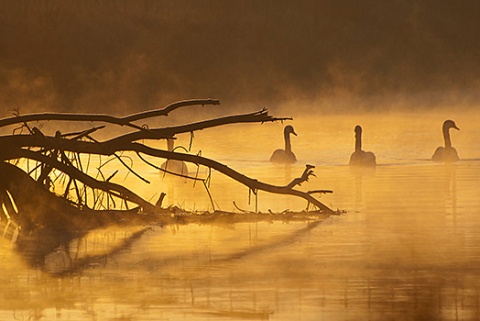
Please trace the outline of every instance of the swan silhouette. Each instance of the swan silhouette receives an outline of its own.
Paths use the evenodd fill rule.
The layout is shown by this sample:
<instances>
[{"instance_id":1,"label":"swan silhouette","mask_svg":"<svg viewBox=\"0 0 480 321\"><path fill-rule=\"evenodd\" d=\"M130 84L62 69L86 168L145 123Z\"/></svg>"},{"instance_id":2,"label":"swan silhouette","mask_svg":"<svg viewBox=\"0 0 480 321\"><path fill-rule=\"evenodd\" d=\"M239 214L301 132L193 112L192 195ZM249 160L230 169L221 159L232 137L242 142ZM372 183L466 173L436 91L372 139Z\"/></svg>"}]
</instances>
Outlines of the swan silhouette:
<instances>
[{"instance_id":1,"label":"swan silhouette","mask_svg":"<svg viewBox=\"0 0 480 321\"><path fill-rule=\"evenodd\" d=\"M367 152L362 150L362 130L361 126L357 125L354 130L355 134L355 151L351 154L349 165L356 166L361 166L372 167L376 166L376 159L375 155L371 152Z\"/></svg>"},{"instance_id":2,"label":"swan silhouette","mask_svg":"<svg viewBox=\"0 0 480 321\"><path fill-rule=\"evenodd\" d=\"M187 175L188 173L188 168L184 162L179 160L177 160L169 159L160 165L161 169L174 173L183 175ZM172 152L174 149L174 141L172 138L168 138L167 141L167 147L168 151Z\"/></svg>"},{"instance_id":3,"label":"swan silhouette","mask_svg":"<svg viewBox=\"0 0 480 321\"><path fill-rule=\"evenodd\" d=\"M274 163L283 164L292 164L296 162L297 160L295 155L292 151L291 149L290 134L297 135L294 130L292 126L288 125L284 129L285 149L278 149L274 151L270 158L270 161Z\"/></svg>"},{"instance_id":4,"label":"swan silhouette","mask_svg":"<svg viewBox=\"0 0 480 321\"><path fill-rule=\"evenodd\" d=\"M452 128L460 130L456 125L454 121L450 120L446 120L443 125L443 132L445 147L438 147L432 157L432 160L438 162L454 162L459 160L459 158L456 150L452 147L451 142L449 130Z\"/></svg>"}]
</instances>

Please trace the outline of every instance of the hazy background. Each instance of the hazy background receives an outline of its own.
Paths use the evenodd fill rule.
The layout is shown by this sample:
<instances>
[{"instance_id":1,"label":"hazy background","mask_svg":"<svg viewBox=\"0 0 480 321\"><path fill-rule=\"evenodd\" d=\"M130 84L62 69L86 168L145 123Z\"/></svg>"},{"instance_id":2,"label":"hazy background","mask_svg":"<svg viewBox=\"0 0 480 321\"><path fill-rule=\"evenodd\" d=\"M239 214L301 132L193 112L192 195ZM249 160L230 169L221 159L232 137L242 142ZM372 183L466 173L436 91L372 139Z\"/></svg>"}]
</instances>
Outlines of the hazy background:
<instances>
[{"instance_id":1,"label":"hazy background","mask_svg":"<svg viewBox=\"0 0 480 321\"><path fill-rule=\"evenodd\" d=\"M0 5L0 108L2 117L9 115L12 108L20 108L21 112L62 111L107 112L110 107L118 114L160 107L178 100L210 97L220 99L224 107L235 111L254 110L267 105L272 111L293 115L309 110L331 112L387 110L475 107L480 100L480 1L418 1L296 0L241 0L233 1L185 0L141 1L62 0L55 1L1 0Z\"/></svg>"}]
</instances>

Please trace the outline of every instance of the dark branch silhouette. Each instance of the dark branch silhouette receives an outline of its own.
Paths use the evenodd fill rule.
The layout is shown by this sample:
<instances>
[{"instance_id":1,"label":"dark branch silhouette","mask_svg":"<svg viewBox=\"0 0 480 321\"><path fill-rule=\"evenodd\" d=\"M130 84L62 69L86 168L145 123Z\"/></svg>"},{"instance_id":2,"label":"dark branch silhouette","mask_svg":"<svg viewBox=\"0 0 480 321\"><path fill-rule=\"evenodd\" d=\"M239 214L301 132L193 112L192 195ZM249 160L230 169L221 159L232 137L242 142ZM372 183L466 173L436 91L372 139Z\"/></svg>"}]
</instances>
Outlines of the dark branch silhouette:
<instances>
[{"instance_id":1,"label":"dark branch silhouette","mask_svg":"<svg viewBox=\"0 0 480 321\"><path fill-rule=\"evenodd\" d=\"M274 220L318 220L340 211L333 211L311 194L332 192L327 190L304 192L294 188L307 181L313 174L313 166L307 165L301 176L284 186L273 185L247 176L215 160L185 151L177 153L174 148L160 149L146 145L151 140L174 140L176 135L201 130L236 123L260 123L290 120L290 117L274 117L269 115L266 108L250 113L220 117L176 126L157 128L141 127L133 122L166 115L179 108L194 105L217 105L220 101L212 99L183 100L163 108L121 117L105 115L48 113L26 115L0 119L0 127L19 124L22 132L25 127L28 133L18 133L18 128L14 130L14 134L0 135L0 222L5 225L3 234L18 242L18 248L26 253L35 253L37 261L57 247L83 235L89 230L111 225L134 224L174 224L194 222L211 223ZM200 216L174 207L162 208L165 193L161 191L157 201L146 200L128 188L112 181L118 171L105 175L101 168L109 162L117 162L145 183L150 182L132 168L134 162L139 161L155 169L203 183L214 210L213 214L206 211ZM214 201L208 187L210 182L212 169L244 185L255 195L260 191L303 198L307 203L306 211L299 212L265 213L252 212L230 213L215 210ZM30 123L40 121L101 122L105 124L70 133L62 133L57 130L53 136L42 130L41 124L34 126ZM197 168L197 174L185 172L175 173L152 162L152 158L194 164ZM102 141L94 136L110 124L134 128L132 132ZM95 178L89 170L91 156L101 156ZM207 177L199 177L198 172L201 166L206 167L209 173ZM311 204L316 208L309 210ZM20 160L24 160L22 169Z\"/></svg>"},{"instance_id":2,"label":"dark branch silhouette","mask_svg":"<svg viewBox=\"0 0 480 321\"><path fill-rule=\"evenodd\" d=\"M293 187L307 181L309 176L314 175L312 170L313 166L308 165L302 176L286 186L276 186L250 178L216 161L200 156L153 148L137 141L148 139L167 139L179 134L235 123L258 123L287 120L292 118L270 116L266 108L259 111L245 114L222 117L178 126L159 128L154 128L146 130L142 128L130 133L101 142L91 137L91 134L104 127L94 127L81 132L63 135L58 131L54 137L46 135L34 126L30 134L6 135L0 137L0 160L5 161L24 158L37 161L43 164L41 173L38 179L42 184L48 177L53 168L65 173L69 178L69 186L73 180L74 185L78 181L94 189L101 190L126 201L135 203L147 211L155 211L155 206L146 201L125 187L109 182L110 177L104 181L94 179L71 163L65 153L101 155L114 155L126 167L137 176L148 183L140 174L134 172L116 153L129 151L170 160L178 160L208 167L224 174L244 185L254 192L261 190L273 193L291 195L303 198L321 210L330 213L334 212L308 193L296 190ZM218 100L206 99L204 100L188 100L175 103L161 109L139 113L123 117L115 117L107 115L63 114L50 113L20 116L0 120L0 127L8 124L21 123L26 125L30 121L46 120L99 121L121 125L131 126L133 121L163 115L181 107L197 104L219 104Z\"/></svg>"},{"instance_id":3,"label":"dark branch silhouette","mask_svg":"<svg viewBox=\"0 0 480 321\"><path fill-rule=\"evenodd\" d=\"M72 121L76 122L81 121L90 121L102 122L131 127L141 130L145 130L145 129L131 123L134 121L159 116L166 116L171 112L181 107L196 105L218 105L220 104L219 100L213 99L194 99L176 102L165 107L166 108L153 110L122 117L115 117L110 115L94 114L59 113L43 113L39 114L17 115L8 118L0 119L0 127L4 127L10 125L35 121L50 121L54 120L61 121Z\"/></svg>"}]
</instances>

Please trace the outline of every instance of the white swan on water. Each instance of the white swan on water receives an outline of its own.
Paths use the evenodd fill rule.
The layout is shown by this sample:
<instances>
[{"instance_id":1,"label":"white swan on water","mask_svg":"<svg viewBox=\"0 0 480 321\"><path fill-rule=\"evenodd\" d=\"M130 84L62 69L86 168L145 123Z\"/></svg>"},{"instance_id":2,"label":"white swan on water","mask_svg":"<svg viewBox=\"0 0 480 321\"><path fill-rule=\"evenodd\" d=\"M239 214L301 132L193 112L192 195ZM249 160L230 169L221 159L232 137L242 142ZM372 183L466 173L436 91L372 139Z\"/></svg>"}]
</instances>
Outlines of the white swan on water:
<instances>
[{"instance_id":1,"label":"white swan on water","mask_svg":"<svg viewBox=\"0 0 480 321\"><path fill-rule=\"evenodd\" d=\"M372 167L376 166L376 159L375 155L371 152L367 152L362 150L362 130L361 126L357 125L354 130L355 134L355 150L351 155L349 164L353 166L365 166Z\"/></svg>"},{"instance_id":2,"label":"white swan on water","mask_svg":"<svg viewBox=\"0 0 480 321\"><path fill-rule=\"evenodd\" d=\"M290 134L297 135L294 130L292 126L288 125L284 129L285 149L278 149L274 151L270 158L270 161L274 163L283 164L292 164L296 162L297 160L295 155L292 151L291 149Z\"/></svg>"},{"instance_id":3,"label":"white swan on water","mask_svg":"<svg viewBox=\"0 0 480 321\"><path fill-rule=\"evenodd\" d=\"M454 121L450 120L446 120L443 125L443 132L445 147L438 147L435 151L432 157L432 160L438 162L454 162L459 160L459 158L456 150L452 147L449 130L452 128L460 130L456 125Z\"/></svg>"}]
</instances>

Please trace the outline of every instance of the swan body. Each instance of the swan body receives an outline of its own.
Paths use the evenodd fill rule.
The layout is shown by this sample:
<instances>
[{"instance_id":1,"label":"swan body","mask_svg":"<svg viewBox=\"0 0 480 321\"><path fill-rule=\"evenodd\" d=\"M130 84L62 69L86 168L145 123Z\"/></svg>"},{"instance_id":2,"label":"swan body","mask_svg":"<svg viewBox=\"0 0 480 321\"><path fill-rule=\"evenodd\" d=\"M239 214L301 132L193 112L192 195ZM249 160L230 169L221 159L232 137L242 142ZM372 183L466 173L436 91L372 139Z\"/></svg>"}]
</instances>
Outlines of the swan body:
<instances>
[{"instance_id":1,"label":"swan body","mask_svg":"<svg viewBox=\"0 0 480 321\"><path fill-rule=\"evenodd\" d=\"M188 169L186 165L183 161L176 160L172 160L170 159L163 163L162 162L161 168L169 172L183 175L187 175L188 173Z\"/></svg>"},{"instance_id":2,"label":"swan body","mask_svg":"<svg viewBox=\"0 0 480 321\"><path fill-rule=\"evenodd\" d=\"M168 159L168 160L161 164L160 168L166 171L177 174L186 175L188 174L188 168L184 162L179 160ZM173 149L174 144L174 140L169 138L168 140L167 138L167 145L168 151L172 152L174 148Z\"/></svg>"},{"instance_id":3,"label":"swan body","mask_svg":"<svg viewBox=\"0 0 480 321\"><path fill-rule=\"evenodd\" d=\"M294 130L292 126L288 125L284 129L285 149L278 149L274 151L270 158L270 161L274 163L283 164L292 164L296 162L297 160L295 155L292 151L291 149L290 134L297 135Z\"/></svg>"},{"instance_id":4,"label":"swan body","mask_svg":"<svg viewBox=\"0 0 480 321\"><path fill-rule=\"evenodd\" d=\"M453 148L451 144L450 133L450 129L452 128L460 130L456 125L454 121L450 120L446 120L443 125L442 129L444 138L445 147L439 146L435 151L431 159L436 162L455 162L459 160L458 154L455 148Z\"/></svg>"},{"instance_id":5,"label":"swan body","mask_svg":"<svg viewBox=\"0 0 480 321\"><path fill-rule=\"evenodd\" d=\"M349 165L354 166L359 166L372 167L376 166L376 158L373 152L365 151L362 150L362 140L361 136L362 134L362 130L361 126L357 125L354 130L355 134L355 151L351 154Z\"/></svg>"}]
</instances>

